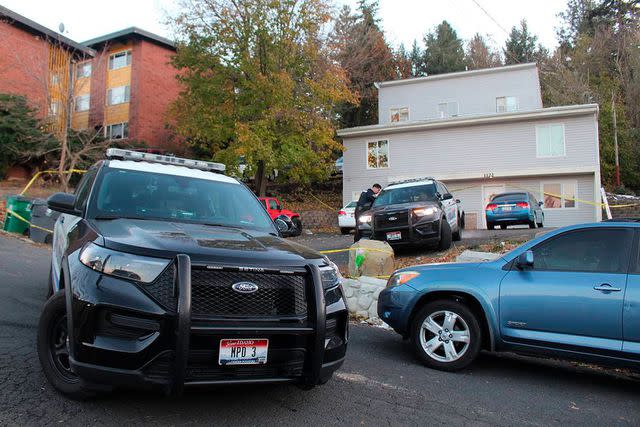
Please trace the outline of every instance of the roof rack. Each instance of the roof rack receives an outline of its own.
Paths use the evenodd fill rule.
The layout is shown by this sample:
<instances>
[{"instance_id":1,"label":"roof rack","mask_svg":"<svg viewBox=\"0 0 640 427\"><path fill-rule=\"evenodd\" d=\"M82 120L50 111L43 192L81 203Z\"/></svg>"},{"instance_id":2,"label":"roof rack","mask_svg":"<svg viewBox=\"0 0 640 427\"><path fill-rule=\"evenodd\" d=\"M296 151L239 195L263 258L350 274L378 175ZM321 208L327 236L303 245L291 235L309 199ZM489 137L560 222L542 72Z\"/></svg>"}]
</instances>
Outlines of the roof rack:
<instances>
[{"instance_id":1,"label":"roof rack","mask_svg":"<svg viewBox=\"0 0 640 427\"><path fill-rule=\"evenodd\" d=\"M397 181L390 182L388 185L406 184L406 183L419 182L430 180L435 181L435 178L431 177L421 177L417 178L413 178Z\"/></svg>"},{"instance_id":2,"label":"roof rack","mask_svg":"<svg viewBox=\"0 0 640 427\"><path fill-rule=\"evenodd\" d=\"M107 159L114 159L138 161L143 161L162 164L182 166L194 169L219 173L224 173L226 169L225 165L221 163L209 162L198 160L188 159L139 151L114 148L109 148L106 152Z\"/></svg>"}]
</instances>

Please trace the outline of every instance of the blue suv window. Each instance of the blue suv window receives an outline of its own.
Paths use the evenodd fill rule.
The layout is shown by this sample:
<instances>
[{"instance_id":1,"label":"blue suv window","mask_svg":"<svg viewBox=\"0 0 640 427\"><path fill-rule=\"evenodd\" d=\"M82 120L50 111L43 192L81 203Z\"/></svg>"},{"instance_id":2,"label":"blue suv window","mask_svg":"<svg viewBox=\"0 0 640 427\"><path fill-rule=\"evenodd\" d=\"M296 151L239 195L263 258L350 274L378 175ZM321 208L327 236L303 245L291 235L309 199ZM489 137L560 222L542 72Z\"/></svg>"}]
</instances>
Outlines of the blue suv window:
<instances>
[{"instance_id":1,"label":"blue suv window","mask_svg":"<svg viewBox=\"0 0 640 427\"><path fill-rule=\"evenodd\" d=\"M633 234L631 230L620 228L595 228L567 232L540 244L533 249L534 257L534 269L540 271L568 271L614 273L627 273Z\"/></svg>"}]
</instances>

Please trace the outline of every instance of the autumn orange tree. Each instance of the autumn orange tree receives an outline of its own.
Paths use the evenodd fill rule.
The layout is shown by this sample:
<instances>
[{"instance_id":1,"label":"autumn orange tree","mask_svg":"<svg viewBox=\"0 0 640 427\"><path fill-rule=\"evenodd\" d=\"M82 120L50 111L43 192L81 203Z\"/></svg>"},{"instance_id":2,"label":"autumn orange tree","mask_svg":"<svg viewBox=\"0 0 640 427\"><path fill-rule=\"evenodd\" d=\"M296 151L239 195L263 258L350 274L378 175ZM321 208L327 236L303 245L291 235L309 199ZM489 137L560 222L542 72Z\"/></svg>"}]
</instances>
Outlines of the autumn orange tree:
<instances>
[{"instance_id":1,"label":"autumn orange tree","mask_svg":"<svg viewBox=\"0 0 640 427\"><path fill-rule=\"evenodd\" d=\"M262 196L266 191L266 176L274 169L282 170L287 177L298 182L306 183L326 177L335 152L342 148L334 138L334 104L358 101L348 87L348 79L343 69L329 58L324 27L331 22L330 7L324 0L194 0L182 2L182 12L173 19L179 41L174 63L181 72L179 78L185 89L172 107L172 116L176 130L200 155L223 161L233 168L242 156L255 177L257 189Z\"/></svg>"}]
</instances>

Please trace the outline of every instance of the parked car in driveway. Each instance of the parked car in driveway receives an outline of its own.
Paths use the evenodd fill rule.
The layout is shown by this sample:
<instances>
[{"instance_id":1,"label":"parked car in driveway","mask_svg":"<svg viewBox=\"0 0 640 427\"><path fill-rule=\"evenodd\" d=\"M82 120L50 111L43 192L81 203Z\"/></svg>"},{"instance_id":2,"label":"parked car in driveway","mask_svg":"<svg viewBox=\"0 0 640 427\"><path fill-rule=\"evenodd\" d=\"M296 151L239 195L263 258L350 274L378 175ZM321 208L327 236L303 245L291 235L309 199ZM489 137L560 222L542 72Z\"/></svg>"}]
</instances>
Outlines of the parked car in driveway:
<instances>
[{"instance_id":1,"label":"parked car in driveway","mask_svg":"<svg viewBox=\"0 0 640 427\"><path fill-rule=\"evenodd\" d=\"M397 332L410 339L418 358L429 367L451 371L462 369L472 363L481 349L580 359L607 364L640 367L640 267L639 256L640 222L610 222L570 226L549 232L501 256L498 260L484 263L424 265L397 270L390 278L386 289L379 294L378 315Z\"/></svg>"},{"instance_id":2,"label":"parked car in driveway","mask_svg":"<svg viewBox=\"0 0 640 427\"><path fill-rule=\"evenodd\" d=\"M352 201L344 206L338 213L338 222L340 230L343 235L348 234L351 230L355 229L356 224L355 215L355 210L357 203L356 201Z\"/></svg>"},{"instance_id":3,"label":"parked car in driveway","mask_svg":"<svg viewBox=\"0 0 640 427\"><path fill-rule=\"evenodd\" d=\"M496 226L500 226L501 229L505 229L510 225L518 225L523 224L527 225L531 228L544 227L544 213L542 209L543 203L537 201L534 195L528 192L511 192L509 193L502 193L493 197L485 209L487 229L491 230Z\"/></svg>"},{"instance_id":4,"label":"parked car in driveway","mask_svg":"<svg viewBox=\"0 0 640 427\"><path fill-rule=\"evenodd\" d=\"M85 173L74 194L56 193L48 199L48 208L62 213L55 224L47 298L38 325L37 351L45 376L55 389L73 398L83 398L118 387L154 388L179 395L184 388L212 385L273 383L294 382L309 387L326 382L344 361L347 343L348 313L344 302L338 269L326 257L303 246L284 239L254 194L243 183L222 173L225 165L110 148L106 160L99 161Z\"/></svg>"},{"instance_id":5,"label":"parked car in driveway","mask_svg":"<svg viewBox=\"0 0 640 427\"><path fill-rule=\"evenodd\" d=\"M293 227L289 235L298 236L302 233L302 222L300 214L287 209L284 209L279 199L275 197L260 197L259 199L265 207L268 213L273 220L283 215L290 220Z\"/></svg>"},{"instance_id":6,"label":"parked car in driveway","mask_svg":"<svg viewBox=\"0 0 640 427\"><path fill-rule=\"evenodd\" d=\"M461 208L460 201L455 199L443 183L430 177L406 180L390 184L379 193L370 209L359 216L357 226L361 236L377 240L385 241L393 246L408 245L434 245L443 250L448 249L453 241L459 241L464 227L464 213Z\"/></svg>"}]
</instances>

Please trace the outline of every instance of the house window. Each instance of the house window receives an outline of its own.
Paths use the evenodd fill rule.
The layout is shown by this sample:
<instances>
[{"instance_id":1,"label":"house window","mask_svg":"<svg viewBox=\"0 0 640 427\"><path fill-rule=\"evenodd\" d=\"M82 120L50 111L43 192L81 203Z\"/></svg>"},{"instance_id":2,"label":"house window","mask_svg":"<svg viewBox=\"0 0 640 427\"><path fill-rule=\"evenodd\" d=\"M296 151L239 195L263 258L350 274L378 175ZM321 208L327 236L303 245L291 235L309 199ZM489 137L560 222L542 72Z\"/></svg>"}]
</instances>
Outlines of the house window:
<instances>
[{"instance_id":1,"label":"house window","mask_svg":"<svg viewBox=\"0 0 640 427\"><path fill-rule=\"evenodd\" d=\"M509 112L514 112L518 110L518 106L517 97L511 96L507 96L503 97L496 97L496 110L498 113Z\"/></svg>"},{"instance_id":2,"label":"house window","mask_svg":"<svg viewBox=\"0 0 640 427\"><path fill-rule=\"evenodd\" d=\"M78 112L88 111L90 107L90 96L91 95L87 94L85 95L81 95L76 97L75 102L75 111Z\"/></svg>"},{"instance_id":3,"label":"house window","mask_svg":"<svg viewBox=\"0 0 640 427\"><path fill-rule=\"evenodd\" d=\"M536 126L536 135L537 157L557 157L566 156L565 147L564 124L551 124L549 125L542 125Z\"/></svg>"},{"instance_id":4,"label":"house window","mask_svg":"<svg viewBox=\"0 0 640 427\"><path fill-rule=\"evenodd\" d=\"M56 116L59 114L60 110L60 102L56 101L52 101L49 106L49 116Z\"/></svg>"},{"instance_id":5,"label":"house window","mask_svg":"<svg viewBox=\"0 0 640 427\"><path fill-rule=\"evenodd\" d=\"M409 110L406 106L401 108L391 108L390 110L391 122L399 122L408 121L409 119Z\"/></svg>"},{"instance_id":6,"label":"house window","mask_svg":"<svg viewBox=\"0 0 640 427\"><path fill-rule=\"evenodd\" d=\"M129 102L130 98L130 87L128 84L127 86L123 86L112 88L108 90L108 105L114 105Z\"/></svg>"},{"instance_id":7,"label":"house window","mask_svg":"<svg viewBox=\"0 0 640 427\"><path fill-rule=\"evenodd\" d=\"M549 182L542 184L542 193L545 209L551 209L576 208L576 182Z\"/></svg>"},{"instance_id":8,"label":"house window","mask_svg":"<svg viewBox=\"0 0 640 427\"><path fill-rule=\"evenodd\" d=\"M58 73L52 73L50 77L51 86L55 86L59 84L60 84L60 74Z\"/></svg>"},{"instance_id":9,"label":"house window","mask_svg":"<svg viewBox=\"0 0 640 427\"><path fill-rule=\"evenodd\" d=\"M116 70L131 65L131 51L123 51L110 55L109 60L109 70Z\"/></svg>"},{"instance_id":10,"label":"house window","mask_svg":"<svg viewBox=\"0 0 640 427\"><path fill-rule=\"evenodd\" d=\"M124 139L128 138L129 134L128 123L122 123L107 125L105 129L105 137L108 139Z\"/></svg>"},{"instance_id":11,"label":"house window","mask_svg":"<svg viewBox=\"0 0 640 427\"><path fill-rule=\"evenodd\" d=\"M380 140L382 141L367 142L367 168L387 168L389 165L389 146L387 140Z\"/></svg>"},{"instance_id":12,"label":"house window","mask_svg":"<svg viewBox=\"0 0 640 427\"><path fill-rule=\"evenodd\" d=\"M87 61L88 62L79 63L76 68L76 78L83 78L90 77L91 75L92 67L91 62Z\"/></svg>"},{"instance_id":13,"label":"house window","mask_svg":"<svg viewBox=\"0 0 640 427\"><path fill-rule=\"evenodd\" d=\"M444 119L458 116L458 103L455 101L451 102L443 102L438 104L438 116L440 119Z\"/></svg>"}]
</instances>

